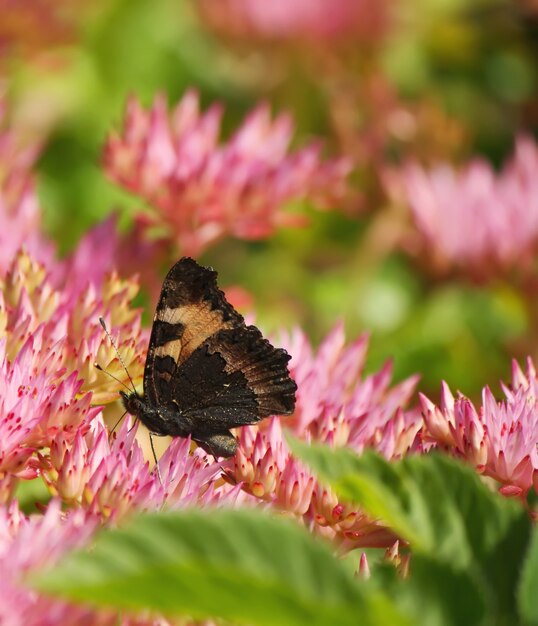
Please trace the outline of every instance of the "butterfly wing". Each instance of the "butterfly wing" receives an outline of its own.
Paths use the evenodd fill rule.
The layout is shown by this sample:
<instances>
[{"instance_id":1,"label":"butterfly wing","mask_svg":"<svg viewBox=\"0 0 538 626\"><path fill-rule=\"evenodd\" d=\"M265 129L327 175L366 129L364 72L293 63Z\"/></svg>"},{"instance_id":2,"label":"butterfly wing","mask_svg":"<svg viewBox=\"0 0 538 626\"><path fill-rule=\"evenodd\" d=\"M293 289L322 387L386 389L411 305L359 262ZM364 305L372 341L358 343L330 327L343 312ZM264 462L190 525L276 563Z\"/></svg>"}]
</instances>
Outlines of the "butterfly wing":
<instances>
[{"instance_id":1,"label":"butterfly wing","mask_svg":"<svg viewBox=\"0 0 538 626\"><path fill-rule=\"evenodd\" d=\"M216 272L199 266L191 259L181 259L166 276L155 316L144 376L145 393L151 403L164 406L187 417L194 425L192 434L194 438L220 432L238 426L254 423L271 414L290 414L294 410L296 385L289 376L287 365L290 357L285 350L274 348L254 326L246 326L243 319L226 300L216 283Z\"/></svg>"}]
</instances>

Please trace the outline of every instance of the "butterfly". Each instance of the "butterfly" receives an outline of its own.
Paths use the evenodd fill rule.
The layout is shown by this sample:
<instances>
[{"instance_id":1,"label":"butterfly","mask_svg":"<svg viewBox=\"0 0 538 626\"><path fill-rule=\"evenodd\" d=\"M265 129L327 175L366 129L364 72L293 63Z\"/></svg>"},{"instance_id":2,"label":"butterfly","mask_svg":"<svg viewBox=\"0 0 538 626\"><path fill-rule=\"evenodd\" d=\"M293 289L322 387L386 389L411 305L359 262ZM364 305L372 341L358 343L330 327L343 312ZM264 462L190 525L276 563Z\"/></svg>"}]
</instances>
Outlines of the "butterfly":
<instances>
[{"instance_id":1,"label":"butterfly","mask_svg":"<svg viewBox=\"0 0 538 626\"><path fill-rule=\"evenodd\" d=\"M233 308L217 285L217 271L201 266L191 258L183 257L171 268L164 281L154 317L144 372L144 394L120 392L125 410L140 420L152 434L185 437L190 436L203 449L216 457L229 457L235 454L238 443L229 429L255 423L270 415L288 415L294 412L296 384L290 376L287 364L291 357L284 349L273 347L256 326L245 324L244 318Z\"/></svg>"}]
</instances>

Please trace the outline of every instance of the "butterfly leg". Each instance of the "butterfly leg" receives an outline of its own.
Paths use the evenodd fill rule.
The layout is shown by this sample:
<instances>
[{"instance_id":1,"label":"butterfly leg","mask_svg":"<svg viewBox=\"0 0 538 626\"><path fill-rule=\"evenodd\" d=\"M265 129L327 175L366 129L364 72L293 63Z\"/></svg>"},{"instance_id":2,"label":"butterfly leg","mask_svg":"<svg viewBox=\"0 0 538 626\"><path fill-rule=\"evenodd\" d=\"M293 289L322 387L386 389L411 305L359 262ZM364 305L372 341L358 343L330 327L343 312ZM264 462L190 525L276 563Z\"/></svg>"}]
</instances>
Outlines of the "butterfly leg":
<instances>
[{"instance_id":1,"label":"butterfly leg","mask_svg":"<svg viewBox=\"0 0 538 626\"><path fill-rule=\"evenodd\" d=\"M115 430L127 413L127 411L124 411L124 412L114 425L112 429L109 432L109 440L111 439Z\"/></svg>"},{"instance_id":2,"label":"butterfly leg","mask_svg":"<svg viewBox=\"0 0 538 626\"><path fill-rule=\"evenodd\" d=\"M151 432L149 432L149 436L150 444L153 455L155 461L155 465L157 472L160 484L163 485L162 477L160 471L159 464L154 447L153 436Z\"/></svg>"}]
</instances>

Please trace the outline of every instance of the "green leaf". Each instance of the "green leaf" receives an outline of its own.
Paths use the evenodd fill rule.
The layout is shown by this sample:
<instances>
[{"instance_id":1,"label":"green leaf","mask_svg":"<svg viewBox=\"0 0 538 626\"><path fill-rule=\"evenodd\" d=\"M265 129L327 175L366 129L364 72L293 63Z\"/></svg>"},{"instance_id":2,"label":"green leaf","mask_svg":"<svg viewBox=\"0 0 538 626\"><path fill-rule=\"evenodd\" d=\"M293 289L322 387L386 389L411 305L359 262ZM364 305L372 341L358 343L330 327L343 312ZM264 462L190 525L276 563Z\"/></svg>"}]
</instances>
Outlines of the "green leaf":
<instances>
[{"instance_id":1,"label":"green leaf","mask_svg":"<svg viewBox=\"0 0 538 626\"><path fill-rule=\"evenodd\" d=\"M485 622L488 609L486 596L482 587L468 572L454 570L450 565L438 562L422 555L413 555L411 563L411 576L404 580L398 575L394 567L384 562L372 570L372 577L368 582L381 588L392 598L403 613L409 617L415 626L477 626L486 623L492 625L492 621Z\"/></svg>"},{"instance_id":2,"label":"green leaf","mask_svg":"<svg viewBox=\"0 0 538 626\"><path fill-rule=\"evenodd\" d=\"M538 625L538 533L536 528L533 533L526 559L524 564L518 591L518 603L522 617L526 620L527 624Z\"/></svg>"},{"instance_id":3,"label":"green leaf","mask_svg":"<svg viewBox=\"0 0 538 626\"><path fill-rule=\"evenodd\" d=\"M343 625L408 624L381 589L367 594L364 588L332 554L324 542L289 520L272 518L254 510L222 510L173 512L139 516L122 529L101 532L92 551L74 553L53 570L41 574L33 580L40 590L91 604L129 609L152 609L164 614L189 616L196 619L220 618L240 624L264 625L335 624Z\"/></svg>"},{"instance_id":4,"label":"green leaf","mask_svg":"<svg viewBox=\"0 0 538 626\"><path fill-rule=\"evenodd\" d=\"M24 513L29 514L38 510L39 505L45 505L51 500L51 494L41 477L30 480L20 480L16 486L15 497L19 503L19 507Z\"/></svg>"},{"instance_id":5,"label":"green leaf","mask_svg":"<svg viewBox=\"0 0 538 626\"><path fill-rule=\"evenodd\" d=\"M490 625L496 623L488 613L489 609L487 595L482 584L468 571L456 570L449 565L421 555L415 555L412 560L412 574L409 580L401 585L398 602L402 609L407 609L405 613L414 615L414 622L426 626L444 626L477 625L486 623Z\"/></svg>"},{"instance_id":6,"label":"green leaf","mask_svg":"<svg viewBox=\"0 0 538 626\"><path fill-rule=\"evenodd\" d=\"M444 564L450 568L450 576L459 571L477 581L482 587L490 612L496 616L495 624L508 623L516 613L515 592L517 577L529 537L530 521L522 506L506 499L488 489L472 469L444 455L432 454L409 457L399 462L389 462L369 450L360 457L349 450L307 445L297 441L290 441L294 452L316 471L343 499L357 503L372 516L380 519L411 545L413 551L412 572L417 554L430 562Z\"/></svg>"}]
</instances>

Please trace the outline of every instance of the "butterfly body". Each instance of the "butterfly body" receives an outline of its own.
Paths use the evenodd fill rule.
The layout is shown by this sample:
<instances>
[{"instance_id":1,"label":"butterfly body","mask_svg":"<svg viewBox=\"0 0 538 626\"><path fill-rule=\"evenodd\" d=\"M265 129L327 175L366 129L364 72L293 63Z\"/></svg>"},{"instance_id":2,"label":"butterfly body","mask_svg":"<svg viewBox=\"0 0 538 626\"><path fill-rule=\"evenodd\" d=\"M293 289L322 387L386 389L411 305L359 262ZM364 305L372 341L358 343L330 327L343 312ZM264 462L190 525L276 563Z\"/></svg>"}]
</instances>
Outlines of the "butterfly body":
<instances>
[{"instance_id":1,"label":"butterfly body","mask_svg":"<svg viewBox=\"0 0 538 626\"><path fill-rule=\"evenodd\" d=\"M165 279L154 318L144 375L144 397L137 393L121 394L126 410L140 419L153 434L190 437L214 456L233 456L238 443L228 429L258 422L265 417L275 414L286 415L294 411L296 385L289 375L287 364L290 357L285 350L272 347L255 326L247 326L242 317L226 300L216 283L216 271L201 266L189 258L183 258L174 265Z\"/></svg>"}]
</instances>

